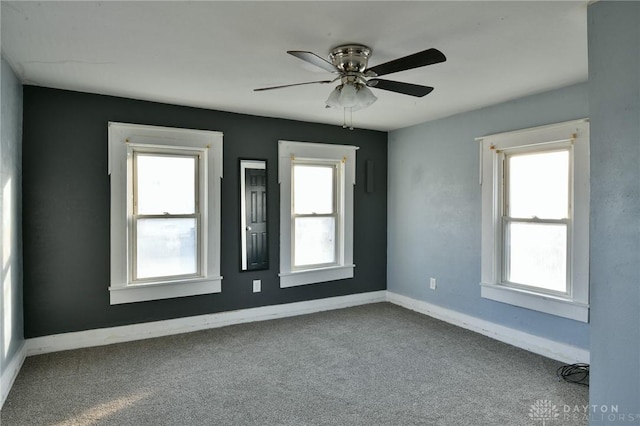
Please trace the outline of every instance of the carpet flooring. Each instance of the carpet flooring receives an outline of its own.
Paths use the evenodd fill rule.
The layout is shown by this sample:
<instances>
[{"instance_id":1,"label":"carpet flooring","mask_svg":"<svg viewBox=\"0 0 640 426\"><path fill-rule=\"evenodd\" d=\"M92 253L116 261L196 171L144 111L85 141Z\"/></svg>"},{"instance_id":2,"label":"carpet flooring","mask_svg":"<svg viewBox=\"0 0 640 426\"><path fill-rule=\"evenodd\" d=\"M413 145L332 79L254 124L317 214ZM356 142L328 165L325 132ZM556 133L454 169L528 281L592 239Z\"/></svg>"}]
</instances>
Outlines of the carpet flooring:
<instances>
[{"instance_id":1,"label":"carpet flooring","mask_svg":"<svg viewBox=\"0 0 640 426\"><path fill-rule=\"evenodd\" d=\"M22 425L453 425L587 425L584 415L570 411L588 404L588 388L559 381L554 374L560 363L388 303L380 303L289 318L233 326L159 338L27 357L0 414L1 426Z\"/></svg>"}]
</instances>

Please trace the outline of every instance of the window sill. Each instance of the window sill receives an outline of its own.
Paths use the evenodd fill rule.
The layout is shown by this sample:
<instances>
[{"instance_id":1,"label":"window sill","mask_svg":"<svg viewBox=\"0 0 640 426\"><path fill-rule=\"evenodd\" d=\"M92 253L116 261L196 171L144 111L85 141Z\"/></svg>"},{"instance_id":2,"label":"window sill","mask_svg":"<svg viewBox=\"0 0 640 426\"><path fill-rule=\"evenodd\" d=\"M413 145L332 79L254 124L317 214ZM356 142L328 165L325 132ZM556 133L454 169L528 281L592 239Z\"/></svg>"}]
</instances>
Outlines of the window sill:
<instances>
[{"instance_id":1,"label":"window sill","mask_svg":"<svg viewBox=\"0 0 640 426\"><path fill-rule=\"evenodd\" d=\"M351 278L353 278L355 265L340 265L342 266L337 266L299 271L288 272L279 274L280 280L280 288L284 288L329 281Z\"/></svg>"},{"instance_id":2,"label":"window sill","mask_svg":"<svg viewBox=\"0 0 640 426\"><path fill-rule=\"evenodd\" d=\"M215 293L220 293L222 277L216 277L212 278L198 279L180 281L153 283L135 284L124 287L116 287L112 286L109 288L110 294L110 304L112 305L163 299Z\"/></svg>"},{"instance_id":3,"label":"window sill","mask_svg":"<svg viewBox=\"0 0 640 426\"><path fill-rule=\"evenodd\" d=\"M550 314L586 323L589 321L589 305L575 300L509 287L487 283L481 283L481 296L488 299Z\"/></svg>"}]
</instances>

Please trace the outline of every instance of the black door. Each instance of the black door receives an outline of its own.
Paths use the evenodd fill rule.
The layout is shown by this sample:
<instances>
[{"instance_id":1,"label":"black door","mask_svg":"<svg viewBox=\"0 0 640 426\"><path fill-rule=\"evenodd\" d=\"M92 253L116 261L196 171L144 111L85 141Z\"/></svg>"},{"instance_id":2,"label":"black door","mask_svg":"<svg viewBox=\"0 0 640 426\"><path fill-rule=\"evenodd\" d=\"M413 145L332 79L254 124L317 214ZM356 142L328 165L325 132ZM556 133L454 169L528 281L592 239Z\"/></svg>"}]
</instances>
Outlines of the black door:
<instances>
[{"instance_id":1,"label":"black door","mask_svg":"<svg viewBox=\"0 0 640 426\"><path fill-rule=\"evenodd\" d=\"M247 270L251 270L264 269L268 268L268 250L267 227L266 179L266 170L262 169L246 169L245 174L246 224Z\"/></svg>"}]
</instances>

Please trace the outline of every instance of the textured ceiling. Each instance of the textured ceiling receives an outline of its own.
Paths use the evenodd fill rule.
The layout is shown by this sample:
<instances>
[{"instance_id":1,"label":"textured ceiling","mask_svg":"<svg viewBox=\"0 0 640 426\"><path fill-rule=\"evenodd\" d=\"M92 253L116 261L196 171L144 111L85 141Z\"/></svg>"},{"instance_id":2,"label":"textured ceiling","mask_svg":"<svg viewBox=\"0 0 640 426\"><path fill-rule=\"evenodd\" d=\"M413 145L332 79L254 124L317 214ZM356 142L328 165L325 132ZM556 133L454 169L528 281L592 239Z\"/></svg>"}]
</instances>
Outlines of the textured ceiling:
<instances>
[{"instance_id":1,"label":"textured ceiling","mask_svg":"<svg viewBox=\"0 0 640 426\"><path fill-rule=\"evenodd\" d=\"M330 74L285 53L289 50L309 50L325 58L332 47L346 43L366 44L373 49L370 66L433 47L442 51L449 59L444 63L384 76L385 78L436 87L427 97L417 98L373 89L379 100L373 106L353 114L354 127L382 130L392 130L587 80L586 1L527 2L523 1L377 2L300 1L296 2L161 2L143 1L111 2L2 1L2 52L23 83L266 116L342 125L342 111L324 108L332 85L310 85L256 93L254 88L332 78Z\"/></svg>"}]
</instances>

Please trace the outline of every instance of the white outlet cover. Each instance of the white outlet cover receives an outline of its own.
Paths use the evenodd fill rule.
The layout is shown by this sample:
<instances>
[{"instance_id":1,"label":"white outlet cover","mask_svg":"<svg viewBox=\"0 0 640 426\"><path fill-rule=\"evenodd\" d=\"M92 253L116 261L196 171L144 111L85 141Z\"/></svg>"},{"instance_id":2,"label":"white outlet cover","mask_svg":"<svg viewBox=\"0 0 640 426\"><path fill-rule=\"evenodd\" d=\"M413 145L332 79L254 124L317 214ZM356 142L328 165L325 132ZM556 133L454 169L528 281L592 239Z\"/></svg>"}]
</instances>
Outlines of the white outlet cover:
<instances>
[{"instance_id":1,"label":"white outlet cover","mask_svg":"<svg viewBox=\"0 0 640 426\"><path fill-rule=\"evenodd\" d=\"M261 280L253 280L253 291L254 293L262 291L261 290Z\"/></svg>"}]
</instances>

